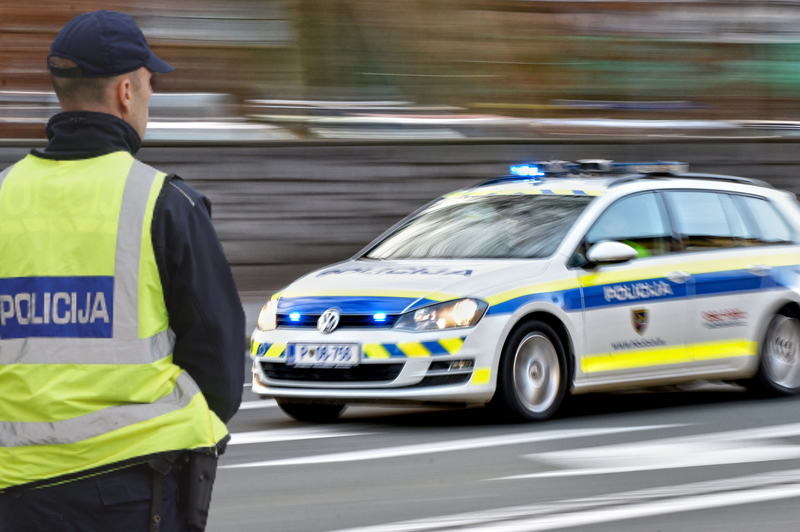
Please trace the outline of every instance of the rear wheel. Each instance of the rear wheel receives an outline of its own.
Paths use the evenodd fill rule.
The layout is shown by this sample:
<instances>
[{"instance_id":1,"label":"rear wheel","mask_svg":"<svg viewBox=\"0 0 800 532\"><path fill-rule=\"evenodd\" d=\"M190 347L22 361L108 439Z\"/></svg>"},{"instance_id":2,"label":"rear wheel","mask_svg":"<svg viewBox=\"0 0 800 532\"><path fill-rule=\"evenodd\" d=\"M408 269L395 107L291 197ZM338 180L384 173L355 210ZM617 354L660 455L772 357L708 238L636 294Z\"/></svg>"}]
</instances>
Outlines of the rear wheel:
<instances>
[{"instance_id":1,"label":"rear wheel","mask_svg":"<svg viewBox=\"0 0 800 532\"><path fill-rule=\"evenodd\" d=\"M794 315L776 314L771 318L761 346L761 353L760 366L755 379L758 388L773 395L791 395L800 393L800 322Z\"/></svg>"},{"instance_id":2,"label":"rear wheel","mask_svg":"<svg viewBox=\"0 0 800 532\"><path fill-rule=\"evenodd\" d=\"M290 400L284 399L276 399L278 406L289 416L299 421L323 423L329 423L337 420L345 409L346 405L343 403L334 403Z\"/></svg>"},{"instance_id":3,"label":"rear wheel","mask_svg":"<svg viewBox=\"0 0 800 532\"><path fill-rule=\"evenodd\" d=\"M528 421L548 419L555 413L565 396L568 380L566 359L562 344L552 328L543 322L532 321L523 325L513 332L504 349L500 364L498 387L493 403L514 419Z\"/></svg>"}]
</instances>

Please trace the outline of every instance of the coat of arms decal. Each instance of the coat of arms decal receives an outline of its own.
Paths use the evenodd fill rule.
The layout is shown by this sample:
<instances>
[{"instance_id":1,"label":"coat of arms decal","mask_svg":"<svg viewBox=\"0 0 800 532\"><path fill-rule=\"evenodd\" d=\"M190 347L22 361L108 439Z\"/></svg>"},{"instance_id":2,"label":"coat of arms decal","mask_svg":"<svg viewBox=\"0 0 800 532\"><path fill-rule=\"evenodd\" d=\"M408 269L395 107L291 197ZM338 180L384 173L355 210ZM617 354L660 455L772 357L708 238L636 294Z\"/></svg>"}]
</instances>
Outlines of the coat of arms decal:
<instances>
[{"instance_id":1,"label":"coat of arms decal","mask_svg":"<svg viewBox=\"0 0 800 532\"><path fill-rule=\"evenodd\" d=\"M639 335L643 335L648 325L648 320L649 314L647 309L632 309L632 323L634 328Z\"/></svg>"}]
</instances>

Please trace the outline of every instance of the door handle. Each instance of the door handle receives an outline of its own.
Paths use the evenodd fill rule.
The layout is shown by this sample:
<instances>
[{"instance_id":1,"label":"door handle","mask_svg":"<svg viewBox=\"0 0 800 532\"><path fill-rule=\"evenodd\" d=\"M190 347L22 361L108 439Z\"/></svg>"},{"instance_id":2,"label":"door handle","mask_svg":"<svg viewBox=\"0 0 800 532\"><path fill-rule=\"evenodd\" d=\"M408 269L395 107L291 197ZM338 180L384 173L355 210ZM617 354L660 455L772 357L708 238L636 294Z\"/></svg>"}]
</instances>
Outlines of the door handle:
<instances>
[{"instance_id":1,"label":"door handle","mask_svg":"<svg viewBox=\"0 0 800 532\"><path fill-rule=\"evenodd\" d=\"M677 283L684 283L691 278L691 274L683 271L675 271L667 275L667 278L671 281Z\"/></svg>"},{"instance_id":2,"label":"door handle","mask_svg":"<svg viewBox=\"0 0 800 532\"><path fill-rule=\"evenodd\" d=\"M767 265L759 264L755 264L748 269L748 271L758 276L764 276L768 275L772 271L772 267Z\"/></svg>"}]
</instances>

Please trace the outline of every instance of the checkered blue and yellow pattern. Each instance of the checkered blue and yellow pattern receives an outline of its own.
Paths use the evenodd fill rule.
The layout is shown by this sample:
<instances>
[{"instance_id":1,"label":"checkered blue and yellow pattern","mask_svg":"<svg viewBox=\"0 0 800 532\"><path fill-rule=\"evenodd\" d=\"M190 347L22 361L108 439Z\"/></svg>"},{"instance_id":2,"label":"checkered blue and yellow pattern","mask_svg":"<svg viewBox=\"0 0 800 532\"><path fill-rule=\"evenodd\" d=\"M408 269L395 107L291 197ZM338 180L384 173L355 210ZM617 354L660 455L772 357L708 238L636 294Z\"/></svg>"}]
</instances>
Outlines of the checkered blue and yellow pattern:
<instances>
[{"instance_id":1,"label":"checkered blue and yellow pattern","mask_svg":"<svg viewBox=\"0 0 800 532\"><path fill-rule=\"evenodd\" d=\"M466 337L456 337L437 341L421 342L406 342L383 344L384 343L363 344L364 359L414 358L419 358L454 355L459 352ZM251 340L251 352L255 357L277 359L286 357L286 343L261 343Z\"/></svg>"}]
</instances>

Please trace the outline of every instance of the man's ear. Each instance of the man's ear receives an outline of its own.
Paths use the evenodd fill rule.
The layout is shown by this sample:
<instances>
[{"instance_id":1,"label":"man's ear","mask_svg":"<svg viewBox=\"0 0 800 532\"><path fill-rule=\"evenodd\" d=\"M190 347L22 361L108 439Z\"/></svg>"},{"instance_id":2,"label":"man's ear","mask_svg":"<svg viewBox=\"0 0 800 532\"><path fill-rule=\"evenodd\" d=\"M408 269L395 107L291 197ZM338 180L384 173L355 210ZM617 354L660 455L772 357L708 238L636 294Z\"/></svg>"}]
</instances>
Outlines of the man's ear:
<instances>
[{"instance_id":1,"label":"man's ear","mask_svg":"<svg viewBox=\"0 0 800 532\"><path fill-rule=\"evenodd\" d=\"M128 75L121 76L116 85L116 97L119 108L122 113L129 113L131 109L132 99L132 84L129 76Z\"/></svg>"}]
</instances>

